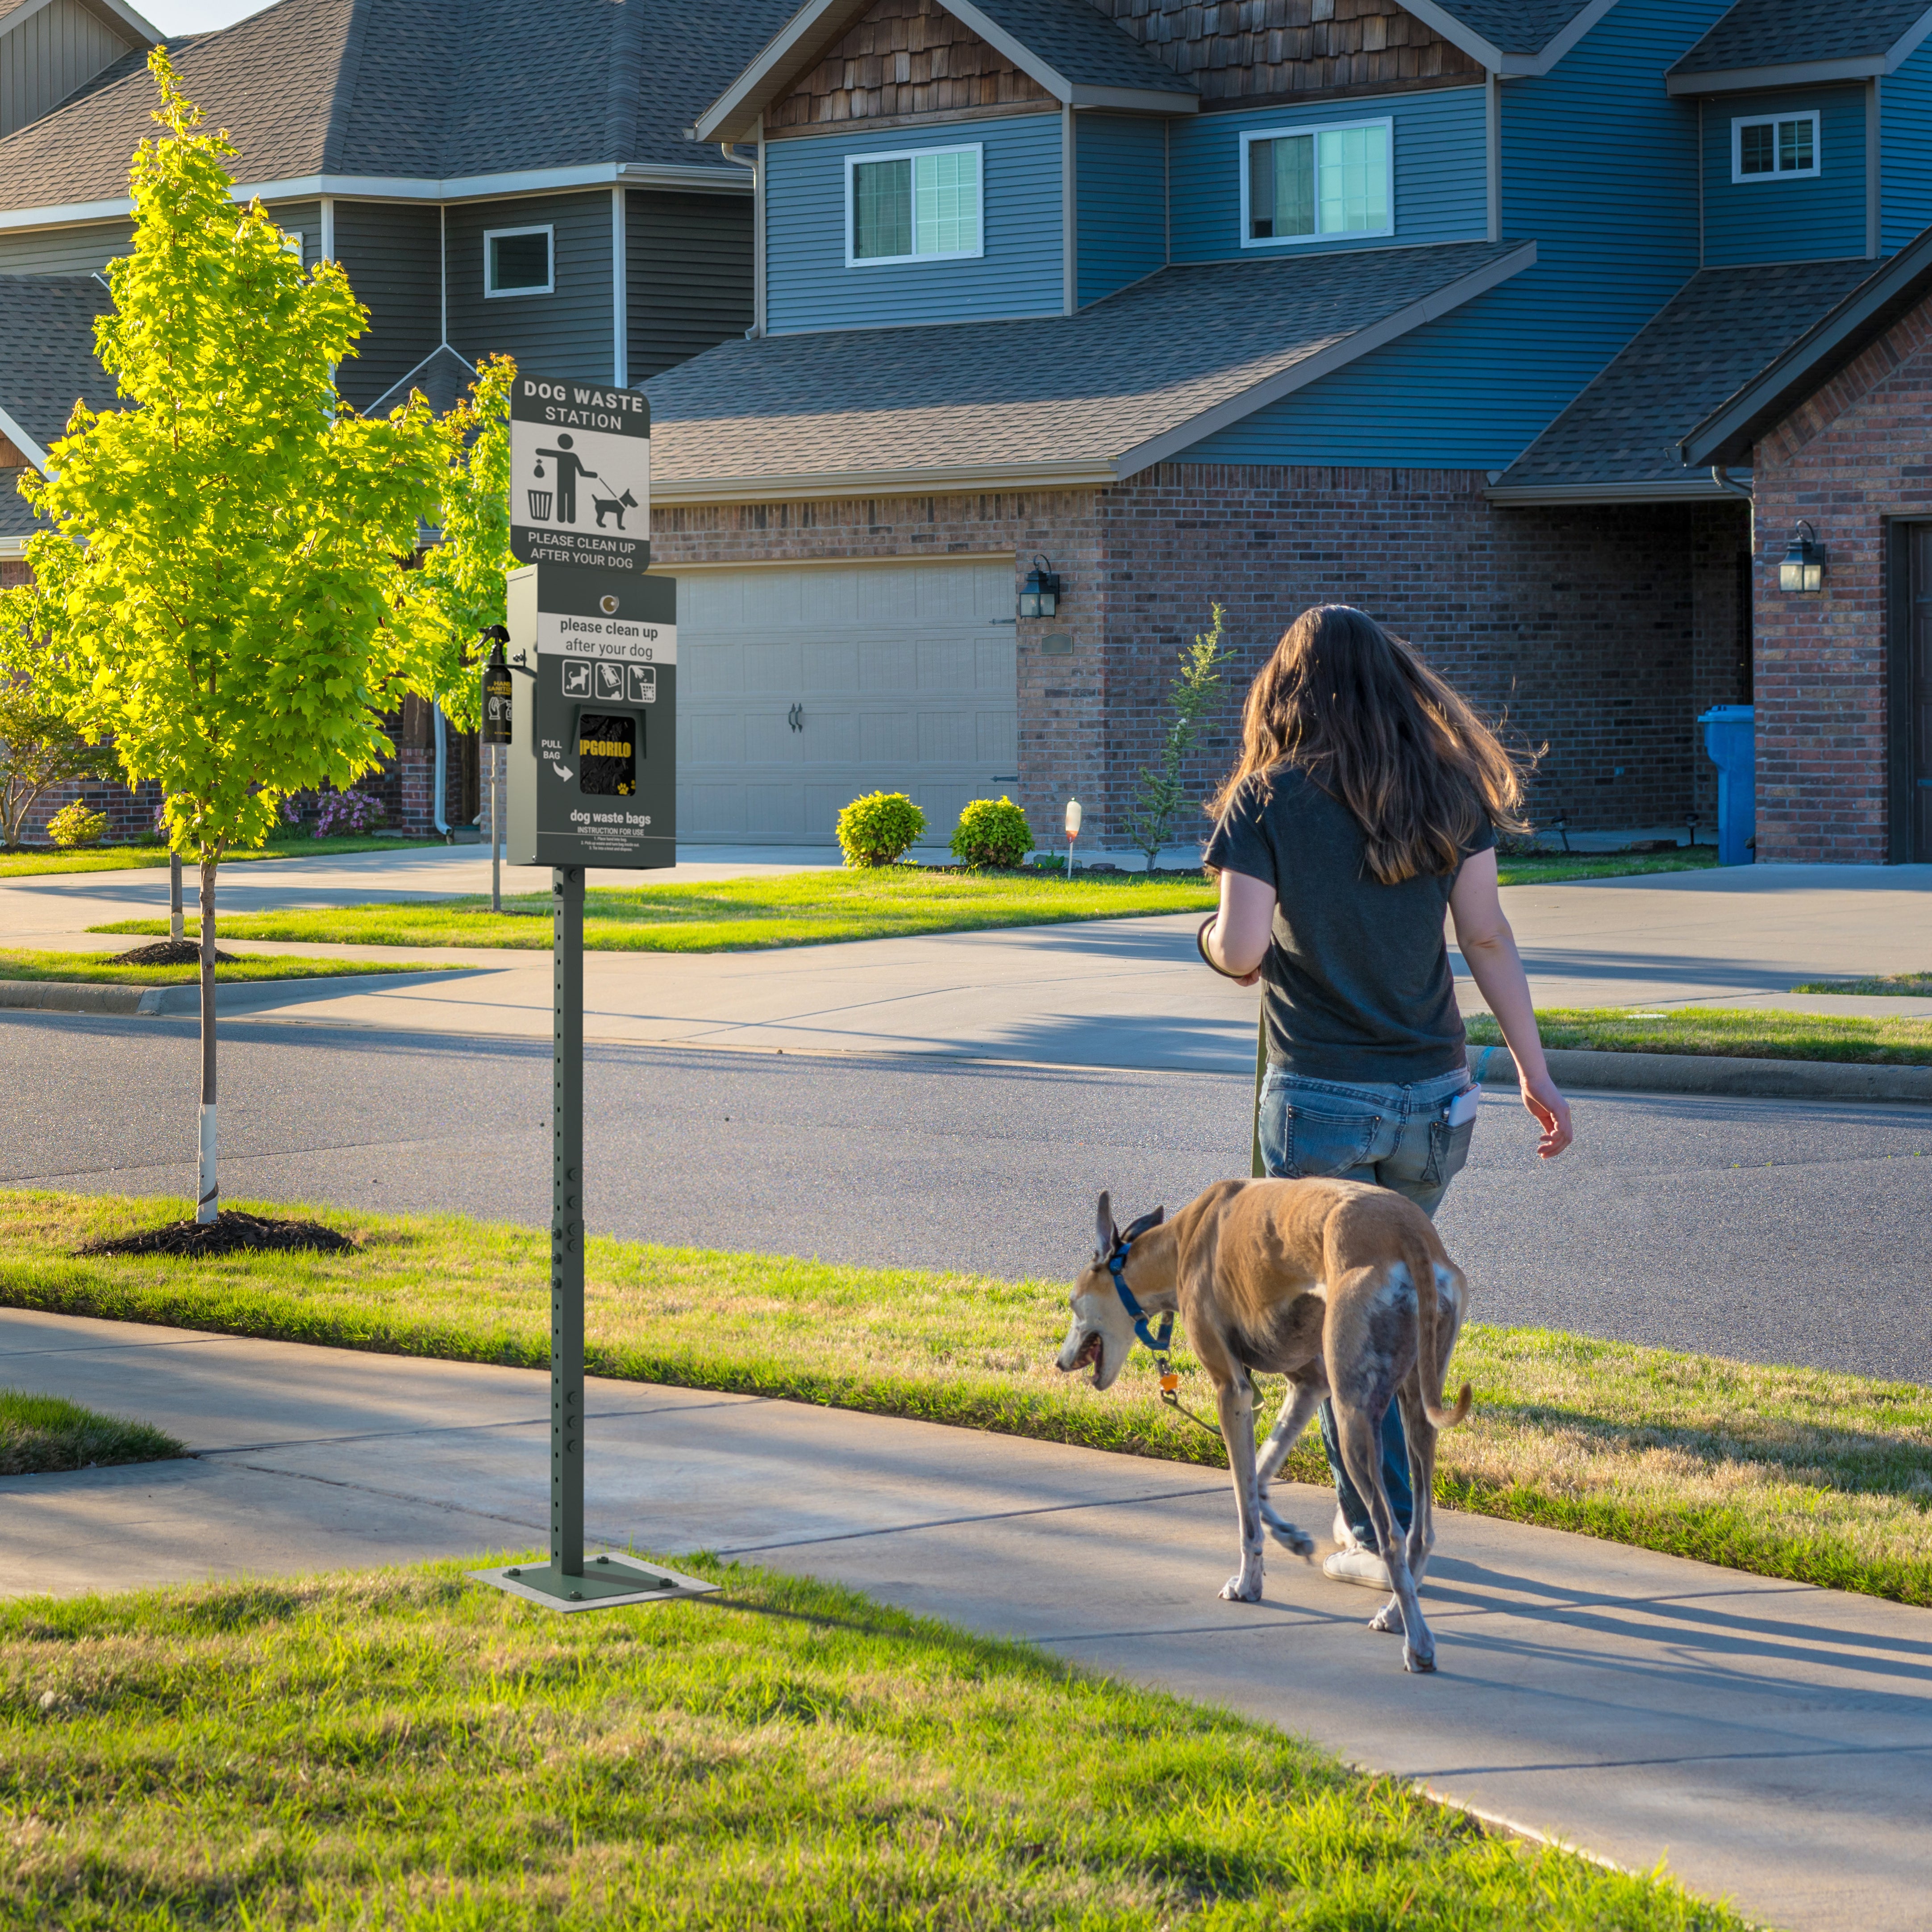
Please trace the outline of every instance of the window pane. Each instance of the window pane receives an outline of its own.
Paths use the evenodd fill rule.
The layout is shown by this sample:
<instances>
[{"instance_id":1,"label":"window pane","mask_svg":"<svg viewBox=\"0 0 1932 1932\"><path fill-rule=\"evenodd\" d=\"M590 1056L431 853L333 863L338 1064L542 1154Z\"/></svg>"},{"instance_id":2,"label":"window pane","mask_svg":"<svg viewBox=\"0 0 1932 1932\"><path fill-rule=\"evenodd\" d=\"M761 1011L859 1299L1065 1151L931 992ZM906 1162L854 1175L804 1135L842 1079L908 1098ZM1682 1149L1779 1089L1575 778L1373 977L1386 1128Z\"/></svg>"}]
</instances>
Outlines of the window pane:
<instances>
[{"instance_id":1,"label":"window pane","mask_svg":"<svg viewBox=\"0 0 1932 1932\"><path fill-rule=\"evenodd\" d=\"M912 214L912 166L908 159L855 164L853 170L854 257L860 260L906 256L913 253Z\"/></svg>"},{"instance_id":2,"label":"window pane","mask_svg":"<svg viewBox=\"0 0 1932 1932\"><path fill-rule=\"evenodd\" d=\"M1809 171L1813 166L1813 124L1808 118L1783 122L1778 124L1779 171Z\"/></svg>"},{"instance_id":3,"label":"window pane","mask_svg":"<svg viewBox=\"0 0 1932 1932\"><path fill-rule=\"evenodd\" d=\"M1382 128L1363 128L1324 132L1318 136L1318 230L1324 234L1372 232L1389 226L1389 177L1387 130Z\"/></svg>"},{"instance_id":4,"label":"window pane","mask_svg":"<svg viewBox=\"0 0 1932 1932\"><path fill-rule=\"evenodd\" d=\"M1774 172L1774 127L1770 122L1747 124L1740 129L1739 172L1745 176Z\"/></svg>"},{"instance_id":5,"label":"window pane","mask_svg":"<svg viewBox=\"0 0 1932 1932\"><path fill-rule=\"evenodd\" d=\"M1248 148L1250 238L1270 238L1274 232L1274 149L1280 143L1256 140Z\"/></svg>"},{"instance_id":6,"label":"window pane","mask_svg":"<svg viewBox=\"0 0 1932 1932\"><path fill-rule=\"evenodd\" d=\"M980 244L980 195L976 152L920 154L915 161L916 253L922 255L976 252Z\"/></svg>"},{"instance_id":7,"label":"window pane","mask_svg":"<svg viewBox=\"0 0 1932 1932\"><path fill-rule=\"evenodd\" d=\"M489 288L494 292L547 287L550 281L549 234L540 232L492 237L490 242Z\"/></svg>"},{"instance_id":8,"label":"window pane","mask_svg":"<svg viewBox=\"0 0 1932 1932\"><path fill-rule=\"evenodd\" d=\"M1274 150L1274 184L1276 234L1280 236L1310 235L1316 232L1315 142L1312 136L1298 136L1278 140L1271 144Z\"/></svg>"}]
</instances>

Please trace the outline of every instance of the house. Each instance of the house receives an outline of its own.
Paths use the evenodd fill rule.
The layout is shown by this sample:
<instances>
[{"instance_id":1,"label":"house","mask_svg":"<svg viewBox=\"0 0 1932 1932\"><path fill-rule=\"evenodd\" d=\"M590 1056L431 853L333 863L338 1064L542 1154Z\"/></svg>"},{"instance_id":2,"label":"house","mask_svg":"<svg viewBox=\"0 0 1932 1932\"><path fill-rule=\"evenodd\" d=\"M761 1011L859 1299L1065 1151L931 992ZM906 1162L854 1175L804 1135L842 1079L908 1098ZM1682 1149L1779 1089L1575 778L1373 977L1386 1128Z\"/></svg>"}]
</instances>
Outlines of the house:
<instances>
[{"instance_id":1,"label":"house","mask_svg":"<svg viewBox=\"0 0 1932 1932\"><path fill-rule=\"evenodd\" d=\"M1220 600L1250 670L1300 608L1341 599L1373 610L1536 746L1535 816L1578 829L1710 823L1714 794L1695 720L1768 676L1787 503L1753 521L1753 470L1786 429L1698 440L1698 425L1892 272L1932 220L1932 8L1913 0L1848 0L1825 18L1761 0L809 0L693 118L693 134L756 164L754 329L652 378L655 564L681 580L680 836L823 841L842 801L880 784L912 792L944 831L968 798L1010 790L1045 837L1072 794L1103 841L1120 842L1139 765L1150 760L1175 652ZM1764 856L1898 856L1875 831L1841 837L1797 794L1766 826ZM1031 568L1059 577L1051 616L1018 616L1016 590ZM1862 604L1856 644L1870 687L1886 648ZM1204 788L1232 745L1232 705L1195 774Z\"/></svg>"},{"instance_id":2,"label":"house","mask_svg":"<svg viewBox=\"0 0 1932 1932\"><path fill-rule=\"evenodd\" d=\"M170 47L184 91L236 143L236 200L258 197L309 262L339 260L372 320L339 380L344 395L366 412L392 408L414 386L444 408L466 388L480 357L505 351L543 370L631 385L744 330L754 320L752 170L684 136L689 120L784 18L786 0L741 0L727 11L676 0L283 0L233 26ZM32 522L7 471L44 464L77 397L98 407L114 392L92 356L92 322L107 301L98 272L129 242L128 158L153 129L154 88L144 64L159 33L122 0L0 0L0 580L14 574ZM399 758L382 780L395 820L422 826L476 816L477 758L424 708L411 705L397 723ZM431 796L440 734L446 783L440 809ZM152 812L102 793L130 824Z\"/></svg>"}]
</instances>

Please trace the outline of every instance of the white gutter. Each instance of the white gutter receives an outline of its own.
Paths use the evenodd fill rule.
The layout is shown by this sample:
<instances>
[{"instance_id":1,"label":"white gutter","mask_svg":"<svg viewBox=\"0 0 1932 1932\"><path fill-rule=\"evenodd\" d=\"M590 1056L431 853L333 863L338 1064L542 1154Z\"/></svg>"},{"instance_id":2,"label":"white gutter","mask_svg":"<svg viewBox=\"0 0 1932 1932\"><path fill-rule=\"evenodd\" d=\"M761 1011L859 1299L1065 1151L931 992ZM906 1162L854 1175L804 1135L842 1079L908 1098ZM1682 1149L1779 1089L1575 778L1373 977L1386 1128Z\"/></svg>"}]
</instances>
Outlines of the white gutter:
<instances>
[{"instance_id":1,"label":"white gutter","mask_svg":"<svg viewBox=\"0 0 1932 1932\"><path fill-rule=\"evenodd\" d=\"M749 192L748 184L715 167L604 163L584 166L442 178L322 175L234 184L230 199L240 205L256 199L266 202L332 197L404 202L440 202L501 198L616 184L741 194ZM0 211L0 231L61 226L126 218L134 212L130 197L116 198Z\"/></svg>"}]
</instances>

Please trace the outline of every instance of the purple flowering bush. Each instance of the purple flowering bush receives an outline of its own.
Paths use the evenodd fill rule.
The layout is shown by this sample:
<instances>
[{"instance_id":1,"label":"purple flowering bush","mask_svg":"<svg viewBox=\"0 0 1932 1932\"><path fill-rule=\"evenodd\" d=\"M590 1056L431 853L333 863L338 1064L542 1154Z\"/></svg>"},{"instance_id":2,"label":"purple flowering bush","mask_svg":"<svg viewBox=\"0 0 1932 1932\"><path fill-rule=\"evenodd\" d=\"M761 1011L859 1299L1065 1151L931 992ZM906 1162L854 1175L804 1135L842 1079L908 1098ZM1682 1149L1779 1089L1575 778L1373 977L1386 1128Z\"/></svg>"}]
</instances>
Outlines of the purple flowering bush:
<instances>
[{"instance_id":1,"label":"purple flowering bush","mask_svg":"<svg viewBox=\"0 0 1932 1932\"><path fill-rule=\"evenodd\" d=\"M358 836L370 831L383 824L386 815L382 803L374 797L352 790L326 794L322 799L315 821L314 836L317 838Z\"/></svg>"}]
</instances>

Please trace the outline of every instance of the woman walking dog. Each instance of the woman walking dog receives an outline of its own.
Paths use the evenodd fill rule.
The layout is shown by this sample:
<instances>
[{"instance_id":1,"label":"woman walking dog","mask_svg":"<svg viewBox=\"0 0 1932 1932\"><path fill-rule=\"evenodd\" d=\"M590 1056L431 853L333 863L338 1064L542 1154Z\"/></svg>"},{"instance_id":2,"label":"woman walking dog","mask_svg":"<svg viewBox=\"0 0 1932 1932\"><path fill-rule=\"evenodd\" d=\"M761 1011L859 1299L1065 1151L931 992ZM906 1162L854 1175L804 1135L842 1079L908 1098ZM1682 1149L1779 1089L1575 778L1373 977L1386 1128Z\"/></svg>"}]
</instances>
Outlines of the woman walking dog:
<instances>
[{"instance_id":1,"label":"woman walking dog","mask_svg":"<svg viewBox=\"0 0 1932 1932\"><path fill-rule=\"evenodd\" d=\"M1445 909L1463 957L1515 1058L1523 1102L1542 1129L1538 1155L1553 1159L1572 1139L1569 1108L1548 1074L1523 970L1497 894L1496 831L1520 831L1521 778L1496 736L1442 676L1362 611L1335 604L1307 610L1292 626L1248 693L1239 762L1210 806L1218 820L1205 862L1220 877L1220 910L1200 929L1199 950L1210 967L1246 986L1261 981L1267 1057L1258 1122L1262 1158L1273 1177L1338 1177L1396 1189L1432 1215L1467 1155L1477 1110L1444 937ZM1319 1422L1340 1502L1328 1575L1385 1591L1390 1586L1366 1505L1344 1471L1330 1404L1322 1403ZM1405 1532L1412 1511L1400 1408L1390 1405L1382 1426L1383 1473L1394 1514Z\"/></svg>"}]
</instances>

